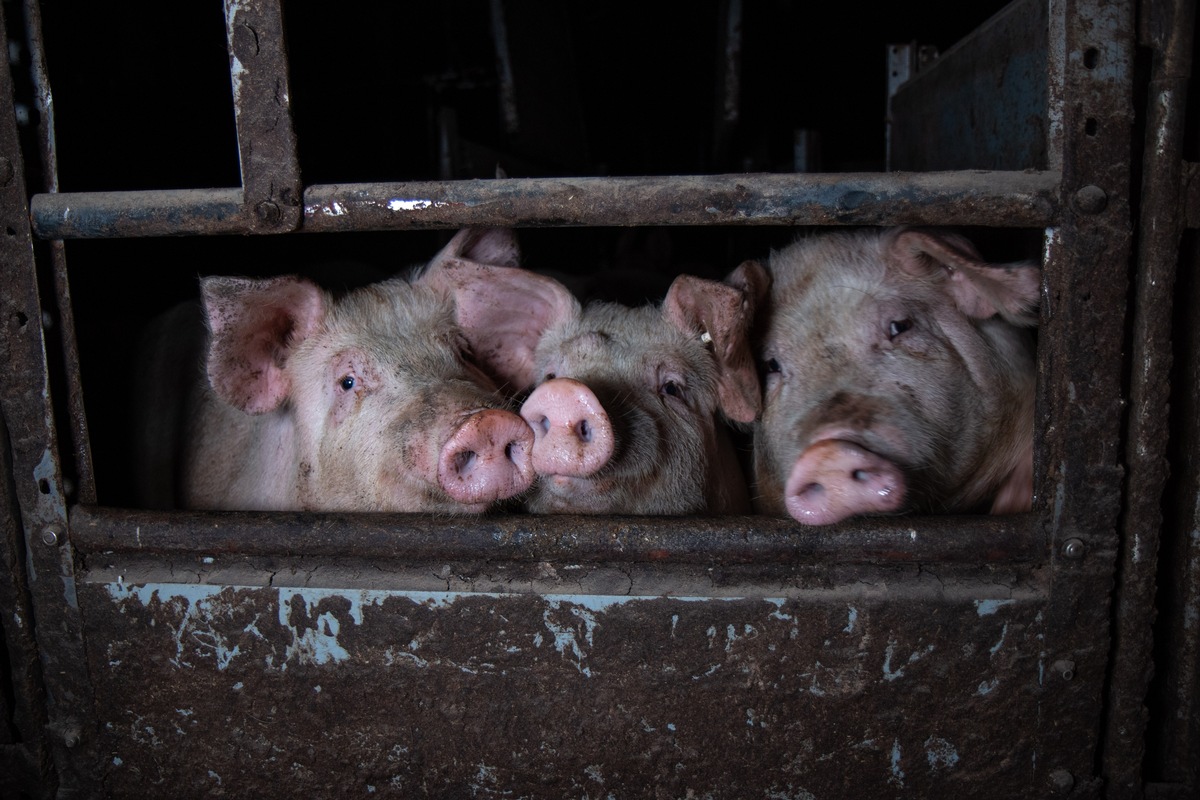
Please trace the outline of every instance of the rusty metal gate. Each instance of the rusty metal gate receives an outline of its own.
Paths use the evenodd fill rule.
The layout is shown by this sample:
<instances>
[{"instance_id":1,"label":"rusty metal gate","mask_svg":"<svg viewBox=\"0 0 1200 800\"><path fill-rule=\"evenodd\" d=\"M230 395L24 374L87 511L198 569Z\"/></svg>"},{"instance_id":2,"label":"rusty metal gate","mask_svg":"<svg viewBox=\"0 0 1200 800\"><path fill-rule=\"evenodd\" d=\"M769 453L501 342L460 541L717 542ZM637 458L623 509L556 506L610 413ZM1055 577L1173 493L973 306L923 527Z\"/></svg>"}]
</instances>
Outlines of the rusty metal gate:
<instances>
[{"instance_id":1,"label":"rusty metal gate","mask_svg":"<svg viewBox=\"0 0 1200 800\"><path fill-rule=\"evenodd\" d=\"M33 0L2 6L12 62L0 66L0 178L4 468L3 604L6 657L0 663L0 794L17 797L291 796L582 797L1190 797L1200 788L1197 655L1200 588L1197 292L1194 266L1200 191L1184 128L1194 22L1190 1L1018 0L929 64L901 47L892 56L889 172L302 183L280 0L224 0L240 181L239 187L60 192L43 9ZM816 530L769 518L628 518L155 512L99 503L91 440L103 423L85 413L79 342L75 319L90 297L72 296L66 256L77 241L262 234L222 240L229 250L369 230L399 242L416 230L490 224L534 228L645 226L728 228L894 224L1039 231L1045 271L1039 347L1034 511L1008 517L913 517L861 520ZM741 3L720 4L735 23Z\"/></svg>"}]
</instances>

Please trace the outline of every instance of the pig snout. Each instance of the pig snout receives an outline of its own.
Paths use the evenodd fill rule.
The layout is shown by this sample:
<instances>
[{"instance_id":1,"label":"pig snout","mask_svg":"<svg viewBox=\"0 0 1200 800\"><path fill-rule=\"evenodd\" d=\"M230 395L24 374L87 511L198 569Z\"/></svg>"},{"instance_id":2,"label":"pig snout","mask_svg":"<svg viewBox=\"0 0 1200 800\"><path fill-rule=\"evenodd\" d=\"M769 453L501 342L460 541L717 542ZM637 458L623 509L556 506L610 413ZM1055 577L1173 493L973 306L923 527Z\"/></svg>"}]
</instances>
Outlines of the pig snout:
<instances>
[{"instance_id":1,"label":"pig snout","mask_svg":"<svg viewBox=\"0 0 1200 800\"><path fill-rule=\"evenodd\" d=\"M785 488L785 505L790 515L799 522L811 525L832 524L858 514L896 512L905 501L906 481L900 468L887 459L848 441L840 439L828 439L817 442L804 451L794 465Z\"/></svg>"},{"instance_id":2,"label":"pig snout","mask_svg":"<svg viewBox=\"0 0 1200 800\"><path fill-rule=\"evenodd\" d=\"M532 429L535 439L533 447L533 467L538 474L584 477L594 474L610 461L614 451L614 437L611 421L593 392L584 383L566 378L554 378L542 384L530 395L521 408L520 414Z\"/></svg>"},{"instance_id":3,"label":"pig snout","mask_svg":"<svg viewBox=\"0 0 1200 800\"><path fill-rule=\"evenodd\" d=\"M438 483L455 501L466 504L486 504L511 497L527 490L532 484L535 477L531 455L534 443L533 433L521 418L507 411L488 409L471 414L452 434L441 450L438 467Z\"/></svg>"}]
</instances>

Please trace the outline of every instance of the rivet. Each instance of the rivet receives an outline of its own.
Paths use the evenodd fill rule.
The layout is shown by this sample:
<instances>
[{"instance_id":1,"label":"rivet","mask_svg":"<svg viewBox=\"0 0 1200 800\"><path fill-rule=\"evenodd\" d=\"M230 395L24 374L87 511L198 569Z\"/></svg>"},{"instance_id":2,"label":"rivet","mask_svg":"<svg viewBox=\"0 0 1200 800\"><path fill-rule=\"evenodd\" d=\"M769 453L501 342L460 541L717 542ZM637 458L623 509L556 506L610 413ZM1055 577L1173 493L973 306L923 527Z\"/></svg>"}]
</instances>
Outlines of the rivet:
<instances>
[{"instance_id":1,"label":"rivet","mask_svg":"<svg viewBox=\"0 0 1200 800\"><path fill-rule=\"evenodd\" d=\"M1064 681L1072 681L1075 675L1075 662L1064 659L1054 662L1051 666L1051 671L1059 674Z\"/></svg>"},{"instance_id":2,"label":"rivet","mask_svg":"<svg viewBox=\"0 0 1200 800\"><path fill-rule=\"evenodd\" d=\"M1073 560L1079 560L1084 557L1086 550L1084 543L1079 539L1073 538L1064 542L1061 553L1064 557Z\"/></svg>"},{"instance_id":3,"label":"rivet","mask_svg":"<svg viewBox=\"0 0 1200 800\"><path fill-rule=\"evenodd\" d=\"M44 529L41 536L42 542L46 545L51 547L56 546L60 543L61 538L59 533L56 529L48 527L49 528Z\"/></svg>"},{"instance_id":4,"label":"rivet","mask_svg":"<svg viewBox=\"0 0 1200 800\"><path fill-rule=\"evenodd\" d=\"M1094 185L1088 185L1077 190L1074 196L1075 204L1079 211L1088 214L1095 214L1104 210L1107 205L1107 193L1099 187Z\"/></svg>"},{"instance_id":5,"label":"rivet","mask_svg":"<svg viewBox=\"0 0 1200 800\"><path fill-rule=\"evenodd\" d=\"M1052 785L1057 790L1061 792L1067 792L1073 788L1075 781L1073 776L1068 770L1062 769L1058 769L1051 772L1049 777Z\"/></svg>"},{"instance_id":6,"label":"rivet","mask_svg":"<svg viewBox=\"0 0 1200 800\"><path fill-rule=\"evenodd\" d=\"M63 743L68 748L73 748L80 743L81 735L81 729L76 725L71 725L64 730L63 737Z\"/></svg>"},{"instance_id":7,"label":"rivet","mask_svg":"<svg viewBox=\"0 0 1200 800\"><path fill-rule=\"evenodd\" d=\"M275 203L268 200L258 204L256 208L256 214L261 220L270 224L274 224L279 222L281 218L281 212L279 206Z\"/></svg>"}]
</instances>

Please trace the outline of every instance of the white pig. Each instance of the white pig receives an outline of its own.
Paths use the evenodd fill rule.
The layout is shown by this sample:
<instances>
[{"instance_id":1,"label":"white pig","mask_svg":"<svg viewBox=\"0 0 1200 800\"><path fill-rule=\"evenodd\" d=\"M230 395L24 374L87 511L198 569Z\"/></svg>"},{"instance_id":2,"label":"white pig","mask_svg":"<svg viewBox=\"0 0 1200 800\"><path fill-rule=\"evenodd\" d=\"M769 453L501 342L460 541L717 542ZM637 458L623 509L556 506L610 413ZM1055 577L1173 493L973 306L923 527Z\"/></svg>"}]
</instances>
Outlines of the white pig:
<instances>
[{"instance_id":1,"label":"white pig","mask_svg":"<svg viewBox=\"0 0 1200 800\"><path fill-rule=\"evenodd\" d=\"M490 352L476 352L498 378L517 392L533 387L520 412L534 429L533 463L539 478L525 505L532 513L729 514L750 511L746 484L722 416L738 422L751 423L759 412L761 397L748 335L754 311L766 288L765 282L746 284L733 275L727 285L684 275L675 280L661 306L630 308L609 303L591 303L585 310L562 285L547 277L520 270L507 270L499 282L494 270L485 276L468 269L454 274L461 295L473 298L462 306L465 327L497 332Z\"/></svg>"},{"instance_id":2,"label":"white pig","mask_svg":"<svg viewBox=\"0 0 1200 800\"><path fill-rule=\"evenodd\" d=\"M909 511L1010 513L1031 508L1035 363L1028 328L1035 325L1041 273L1034 264L988 265L968 240L953 234L902 228L882 231L832 233L804 238L771 255L766 268L771 284L768 318L761 335L760 353L765 375L764 411L755 433L756 506L765 513L788 514L804 524L830 524L855 515ZM740 269L762 271L752 261Z\"/></svg>"},{"instance_id":3,"label":"white pig","mask_svg":"<svg viewBox=\"0 0 1200 800\"><path fill-rule=\"evenodd\" d=\"M517 263L516 245L507 230L461 230L418 277L389 279L335 297L303 278L285 277L263 280L217 277L202 280L202 299L208 331L203 370L196 369L179 442L182 450L176 505L201 509L479 512L527 490L534 479L531 455L533 433L471 360L472 336L458 324L455 298L437 278L439 271L469 265L480 270ZM168 466L160 445L148 461L152 469Z\"/></svg>"}]
</instances>

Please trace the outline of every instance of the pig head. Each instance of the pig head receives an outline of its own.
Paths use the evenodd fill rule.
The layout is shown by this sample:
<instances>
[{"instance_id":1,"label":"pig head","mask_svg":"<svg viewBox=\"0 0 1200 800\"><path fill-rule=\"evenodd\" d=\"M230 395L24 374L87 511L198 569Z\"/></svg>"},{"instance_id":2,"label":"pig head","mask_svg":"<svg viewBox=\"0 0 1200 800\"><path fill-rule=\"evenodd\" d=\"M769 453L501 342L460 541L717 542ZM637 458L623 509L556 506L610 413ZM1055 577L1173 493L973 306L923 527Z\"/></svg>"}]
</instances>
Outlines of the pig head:
<instances>
[{"instance_id":1,"label":"pig head","mask_svg":"<svg viewBox=\"0 0 1200 800\"><path fill-rule=\"evenodd\" d=\"M585 310L556 280L521 270L508 270L499 282L493 270L487 282L460 275L461 283L473 283L473 302L463 310L464 326L494 331L507 325L483 359L494 376L517 394L529 392L519 412L534 430L533 463L539 477L525 505L533 513L728 514L750 511L746 484L722 417L748 424L756 418L762 401L748 336L754 310L766 291L765 283L724 284L683 275L673 282L662 305L631 308L609 303L591 303Z\"/></svg>"},{"instance_id":2,"label":"pig head","mask_svg":"<svg viewBox=\"0 0 1200 800\"><path fill-rule=\"evenodd\" d=\"M987 265L966 238L906 228L871 232L844 232L805 238L769 256L770 306L759 349L765 378L764 411L755 432L756 505L763 512L788 515L805 524L826 525L860 514L887 514L907 511L1007 513L1030 509L1032 493L1034 365L1029 328L1035 324L1041 274L1033 264ZM763 268L752 261L739 269L763 274Z\"/></svg>"},{"instance_id":3,"label":"pig head","mask_svg":"<svg viewBox=\"0 0 1200 800\"><path fill-rule=\"evenodd\" d=\"M488 377L471 361L476 342L459 324L455 295L435 278L441 270L468 265L481 269L516 263L516 246L507 231L462 230L416 278L395 278L364 287L337 298L301 278L285 277L263 280L217 277L202 280L202 298L209 331L205 372L187 436L182 485L182 504L191 508L228 509L479 512L528 489L533 480L531 430L505 403Z\"/></svg>"}]
</instances>

